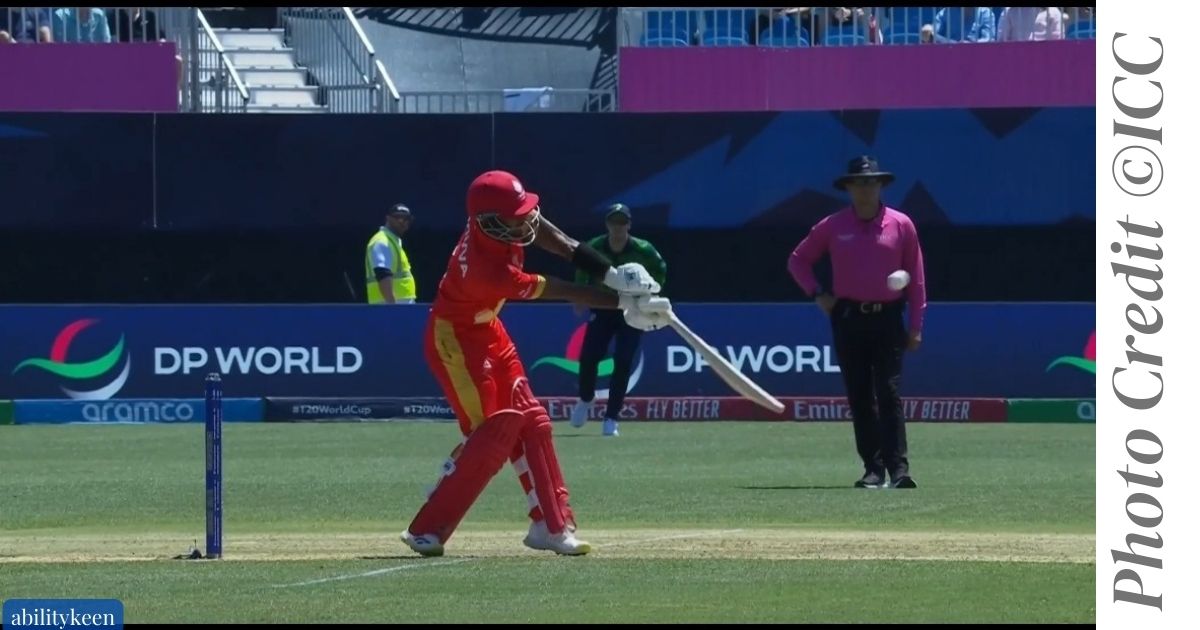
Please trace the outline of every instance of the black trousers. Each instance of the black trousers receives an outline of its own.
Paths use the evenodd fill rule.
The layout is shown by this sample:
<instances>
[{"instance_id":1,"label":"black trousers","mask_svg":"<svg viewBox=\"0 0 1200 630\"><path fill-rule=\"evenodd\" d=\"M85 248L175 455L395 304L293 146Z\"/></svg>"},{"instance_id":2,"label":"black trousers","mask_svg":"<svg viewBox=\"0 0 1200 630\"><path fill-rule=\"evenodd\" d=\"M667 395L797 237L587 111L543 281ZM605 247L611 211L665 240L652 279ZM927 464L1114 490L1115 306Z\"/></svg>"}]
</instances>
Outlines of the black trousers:
<instances>
[{"instance_id":1,"label":"black trousers","mask_svg":"<svg viewBox=\"0 0 1200 630\"><path fill-rule=\"evenodd\" d=\"M893 478L908 474L908 465L904 410L899 392L903 358L907 344L907 333L903 319L903 302L865 304L839 299L831 314L834 345L845 385L852 415L857 449L866 470L882 475L886 470Z\"/></svg>"},{"instance_id":2,"label":"black trousers","mask_svg":"<svg viewBox=\"0 0 1200 630\"><path fill-rule=\"evenodd\" d=\"M590 403L594 398L599 365L608 353L610 343L615 335L616 341L613 356L613 368L611 377L605 417L617 419L623 406L633 361L640 343L642 331L629 326L620 310L594 309L587 327L581 351L579 383L579 398Z\"/></svg>"}]
</instances>

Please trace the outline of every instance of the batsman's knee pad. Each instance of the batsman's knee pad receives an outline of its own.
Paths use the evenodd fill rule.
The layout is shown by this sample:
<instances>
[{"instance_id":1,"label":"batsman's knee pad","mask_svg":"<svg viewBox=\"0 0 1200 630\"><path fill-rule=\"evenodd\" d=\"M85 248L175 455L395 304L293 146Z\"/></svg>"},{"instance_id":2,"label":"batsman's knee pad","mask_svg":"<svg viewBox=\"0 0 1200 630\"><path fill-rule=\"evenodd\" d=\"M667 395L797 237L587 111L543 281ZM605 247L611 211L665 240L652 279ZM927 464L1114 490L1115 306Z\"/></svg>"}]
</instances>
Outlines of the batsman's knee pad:
<instances>
[{"instance_id":1,"label":"batsman's knee pad","mask_svg":"<svg viewBox=\"0 0 1200 630\"><path fill-rule=\"evenodd\" d=\"M523 377L515 380L512 386L511 395L511 401L510 405L513 410L523 414L527 417L530 417L530 412L535 412L540 410L543 415L547 413L533 393L529 385L528 379Z\"/></svg>"},{"instance_id":2,"label":"batsman's knee pad","mask_svg":"<svg viewBox=\"0 0 1200 630\"><path fill-rule=\"evenodd\" d=\"M528 409L523 412L526 421L526 425L522 436L532 435L535 432L542 432L549 436L552 432L552 425L548 413L539 403L536 407Z\"/></svg>"},{"instance_id":3,"label":"batsman's knee pad","mask_svg":"<svg viewBox=\"0 0 1200 630\"><path fill-rule=\"evenodd\" d=\"M526 421L522 415L513 413L500 413L491 417L474 430L464 441L456 456L447 460L443 472L444 476L455 474L485 475L489 477L495 474L509 458L513 451L515 445L520 439L522 429Z\"/></svg>"}]
</instances>

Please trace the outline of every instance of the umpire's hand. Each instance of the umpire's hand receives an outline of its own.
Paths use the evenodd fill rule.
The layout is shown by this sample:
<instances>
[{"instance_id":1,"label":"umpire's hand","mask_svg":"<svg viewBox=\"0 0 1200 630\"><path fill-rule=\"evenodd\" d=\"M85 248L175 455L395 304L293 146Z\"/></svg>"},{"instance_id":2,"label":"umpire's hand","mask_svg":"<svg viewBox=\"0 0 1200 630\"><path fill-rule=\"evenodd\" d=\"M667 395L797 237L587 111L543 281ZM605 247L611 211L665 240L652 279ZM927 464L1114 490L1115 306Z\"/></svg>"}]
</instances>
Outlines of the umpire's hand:
<instances>
[{"instance_id":1,"label":"umpire's hand","mask_svg":"<svg viewBox=\"0 0 1200 630\"><path fill-rule=\"evenodd\" d=\"M909 334L907 346L908 351L915 351L919 349L922 341L922 336L920 332L910 332Z\"/></svg>"},{"instance_id":2,"label":"umpire's hand","mask_svg":"<svg viewBox=\"0 0 1200 630\"><path fill-rule=\"evenodd\" d=\"M833 309L836 304L836 299L834 296L827 294L822 294L815 298L816 303L826 315L831 315Z\"/></svg>"}]
</instances>

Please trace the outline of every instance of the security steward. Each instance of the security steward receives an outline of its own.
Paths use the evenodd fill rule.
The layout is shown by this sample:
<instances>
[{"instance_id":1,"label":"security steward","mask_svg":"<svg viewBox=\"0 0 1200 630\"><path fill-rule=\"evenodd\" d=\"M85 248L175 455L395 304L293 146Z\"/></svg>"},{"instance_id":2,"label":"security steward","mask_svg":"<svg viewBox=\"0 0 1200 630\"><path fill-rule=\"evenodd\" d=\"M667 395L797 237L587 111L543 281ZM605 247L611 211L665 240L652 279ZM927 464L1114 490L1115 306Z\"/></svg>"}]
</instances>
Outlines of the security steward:
<instances>
[{"instance_id":1,"label":"security steward","mask_svg":"<svg viewBox=\"0 0 1200 630\"><path fill-rule=\"evenodd\" d=\"M412 214L408 207L402 204L396 204L390 208L385 217L385 223L369 241L366 249L365 274L367 299L369 304L413 304L416 299L416 286L409 261L401 240L411 225Z\"/></svg>"}]
</instances>

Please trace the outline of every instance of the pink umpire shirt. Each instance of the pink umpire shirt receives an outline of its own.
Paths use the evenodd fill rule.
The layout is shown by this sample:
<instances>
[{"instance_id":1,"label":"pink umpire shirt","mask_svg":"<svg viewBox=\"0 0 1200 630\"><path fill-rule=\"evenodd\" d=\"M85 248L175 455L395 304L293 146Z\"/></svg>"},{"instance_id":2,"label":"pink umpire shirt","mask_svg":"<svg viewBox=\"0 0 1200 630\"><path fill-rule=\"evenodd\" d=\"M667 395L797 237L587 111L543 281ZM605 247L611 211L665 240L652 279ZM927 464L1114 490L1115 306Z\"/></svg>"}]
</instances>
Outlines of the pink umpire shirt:
<instances>
[{"instance_id":1,"label":"pink umpire shirt","mask_svg":"<svg viewBox=\"0 0 1200 630\"><path fill-rule=\"evenodd\" d=\"M797 283L811 296L818 288L813 268L814 263L828 251L832 260L834 284L832 293L836 297L862 302L889 302L907 296L910 332L922 331L926 300L923 259L916 229L910 218L898 210L886 206L872 221L863 221L855 215L853 208L849 207L828 216L813 227L789 257L788 268ZM887 276L901 268L912 276L909 284L904 291L894 291L887 287Z\"/></svg>"}]
</instances>

